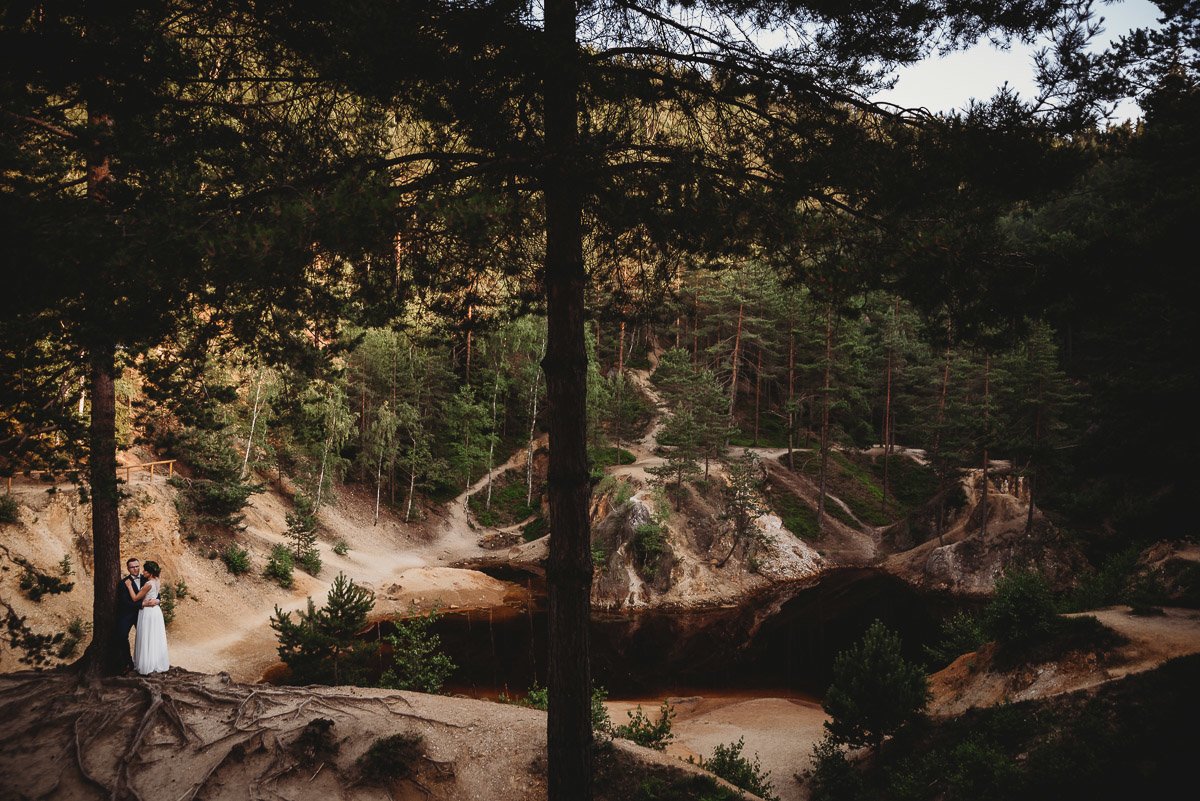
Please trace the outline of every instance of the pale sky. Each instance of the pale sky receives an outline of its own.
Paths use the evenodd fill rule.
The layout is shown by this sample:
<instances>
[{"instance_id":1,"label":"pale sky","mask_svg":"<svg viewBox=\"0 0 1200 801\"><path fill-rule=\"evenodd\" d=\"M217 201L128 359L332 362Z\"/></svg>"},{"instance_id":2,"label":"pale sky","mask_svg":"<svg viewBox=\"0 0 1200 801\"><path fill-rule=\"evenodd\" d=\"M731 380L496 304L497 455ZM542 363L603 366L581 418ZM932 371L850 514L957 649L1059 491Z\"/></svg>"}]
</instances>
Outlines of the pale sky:
<instances>
[{"instance_id":1,"label":"pale sky","mask_svg":"<svg viewBox=\"0 0 1200 801\"><path fill-rule=\"evenodd\" d=\"M899 72L899 81L894 89L876 95L875 99L888 101L906 107L924 107L934 112L965 108L971 99L984 100L994 95L996 89L1006 82L1027 99L1034 96L1036 89L1033 78L1032 54L1036 48L1015 43L1009 51L998 50L985 41L968 50L953 53L941 58L936 56ZM1097 3L1095 12L1104 18L1104 31L1097 40L1102 47L1132 28L1157 26L1158 8L1148 0L1123 0L1109 5ZM1116 120L1139 117L1141 113L1136 104L1128 102L1117 109Z\"/></svg>"}]
</instances>

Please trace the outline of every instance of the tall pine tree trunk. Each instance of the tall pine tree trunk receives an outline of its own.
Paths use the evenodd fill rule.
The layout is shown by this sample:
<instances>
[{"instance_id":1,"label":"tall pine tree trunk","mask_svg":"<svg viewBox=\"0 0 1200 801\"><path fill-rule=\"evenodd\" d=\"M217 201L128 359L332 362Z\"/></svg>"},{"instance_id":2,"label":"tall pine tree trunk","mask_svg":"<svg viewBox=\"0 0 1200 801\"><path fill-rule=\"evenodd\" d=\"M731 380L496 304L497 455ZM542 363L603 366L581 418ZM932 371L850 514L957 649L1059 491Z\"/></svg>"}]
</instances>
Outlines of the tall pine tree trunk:
<instances>
[{"instance_id":1,"label":"tall pine tree trunk","mask_svg":"<svg viewBox=\"0 0 1200 801\"><path fill-rule=\"evenodd\" d=\"M935 529L940 545L944 545L944 527L946 482L944 474L946 470L940 459L942 442L942 431L944 424L947 395L951 369L953 335L952 330L952 323L947 321L947 347L945 353L944 366L936 419L935 435L932 449L931 462L938 469L938 502L935 523Z\"/></svg>"},{"instance_id":2,"label":"tall pine tree trunk","mask_svg":"<svg viewBox=\"0 0 1200 801\"><path fill-rule=\"evenodd\" d=\"M252 413L251 425L248 437L242 468L239 475L239 480L244 480L248 473L248 464L252 448L257 421L259 413L262 384L263 382L263 371L261 367L258 372L258 377Z\"/></svg>"},{"instance_id":3,"label":"tall pine tree trunk","mask_svg":"<svg viewBox=\"0 0 1200 801\"><path fill-rule=\"evenodd\" d=\"M623 399L622 401L624 352L625 334L625 321L620 321L619 330L617 361L617 369L615 383L614 415L615 443L615 450L614 454L615 462L619 465L621 461L620 456L622 437Z\"/></svg>"},{"instance_id":4,"label":"tall pine tree trunk","mask_svg":"<svg viewBox=\"0 0 1200 801\"><path fill-rule=\"evenodd\" d=\"M757 349L757 362L755 378L755 399L754 422L754 446L759 447L760 421L761 391L761 382L763 355L761 345Z\"/></svg>"},{"instance_id":5,"label":"tall pine tree trunk","mask_svg":"<svg viewBox=\"0 0 1200 801\"><path fill-rule=\"evenodd\" d=\"M889 346L886 363L885 400L882 437L883 441L883 478L882 513L885 519L888 511L888 498L890 486L889 481L890 477L889 473L891 450L890 434L891 418L893 362L893 353Z\"/></svg>"},{"instance_id":6,"label":"tall pine tree trunk","mask_svg":"<svg viewBox=\"0 0 1200 801\"><path fill-rule=\"evenodd\" d=\"M128 646L116 640L116 593L121 574L120 557L119 494L116 473L116 439L114 373L114 347L109 344L94 345L90 360L91 416L89 443L89 474L91 497L94 573L92 641L81 660L84 675L89 678L116 674L124 666Z\"/></svg>"},{"instance_id":7,"label":"tall pine tree trunk","mask_svg":"<svg viewBox=\"0 0 1200 801\"><path fill-rule=\"evenodd\" d=\"M88 469L91 492L93 555L93 623L92 640L80 661L83 677L93 679L119 672L128 657L128 644L116 641L116 595L121 574L120 551L119 496L116 473L115 343L106 337L107 327L102 319L92 323L89 374L91 402ZM89 143L86 170L86 191L96 216L104 215L113 178L110 167L109 139L113 132L114 123L111 116L98 108L95 98L88 98ZM99 36L104 22L96 20L92 30ZM93 91L97 91L102 81L98 76ZM97 298L97 305L102 308L106 305Z\"/></svg>"},{"instance_id":8,"label":"tall pine tree trunk","mask_svg":"<svg viewBox=\"0 0 1200 801\"><path fill-rule=\"evenodd\" d=\"M377 466L376 481L377 489L374 508L373 526L377 526L378 522L381 500L382 474L382 467L384 459L384 450L381 448Z\"/></svg>"},{"instance_id":9,"label":"tall pine tree trunk","mask_svg":"<svg viewBox=\"0 0 1200 801\"><path fill-rule=\"evenodd\" d=\"M472 354L473 330L472 326L473 314L473 306L468 303L467 310L467 325L465 349L465 376L464 383L469 386L471 378Z\"/></svg>"},{"instance_id":10,"label":"tall pine tree trunk","mask_svg":"<svg viewBox=\"0 0 1200 801\"><path fill-rule=\"evenodd\" d=\"M405 522L410 522L413 502L413 497L415 490L415 479L417 468L417 457L418 443L415 431L410 432L412 447L410 454L409 477L409 485L406 503Z\"/></svg>"},{"instance_id":11,"label":"tall pine tree trunk","mask_svg":"<svg viewBox=\"0 0 1200 801\"><path fill-rule=\"evenodd\" d=\"M489 510L492 497L495 448L497 437L496 429L497 419L497 404L500 380L499 366L497 366L492 399L492 425L489 439L487 486L485 509ZM501 340L501 348L503 348L503 340Z\"/></svg>"},{"instance_id":12,"label":"tall pine tree trunk","mask_svg":"<svg viewBox=\"0 0 1200 801\"><path fill-rule=\"evenodd\" d=\"M538 398L540 382L540 371L535 370L533 387L531 394L531 415L527 455L527 500L526 505L530 506L532 502L534 445L535 438L538 408ZM544 358L547 345L546 337L543 337L539 358Z\"/></svg>"},{"instance_id":13,"label":"tall pine tree trunk","mask_svg":"<svg viewBox=\"0 0 1200 801\"><path fill-rule=\"evenodd\" d=\"M744 314L744 303L740 303L734 341L731 366L732 370L729 407L729 419L733 422L738 386L738 369L740 357L740 348ZM728 434L725 439L725 443L728 444Z\"/></svg>"},{"instance_id":14,"label":"tall pine tree trunk","mask_svg":"<svg viewBox=\"0 0 1200 801\"><path fill-rule=\"evenodd\" d=\"M818 505L816 519L816 526L819 533L822 527L826 504L829 451L830 405L831 373L833 353L833 307L831 302L827 307L826 320L826 344L822 407L820 475Z\"/></svg>"},{"instance_id":15,"label":"tall pine tree trunk","mask_svg":"<svg viewBox=\"0 0 1200 801\"><path fill-rule=\"evenodd\" d=\"M1026 471L1027 477L1028 505L1025 532L1028 536L1032 529L1035 510L1035 480L1036 476L1033 457L1027 461ZM1042 423L1041 392L1039 387L1038 407L1035 414L1035 442L1034 453L1040 453L1040 447Z\"/></svg>"},{"instance_id":16,"label":"tall pine tree trunk","mask_svg":"<svg viewBox=\"0 0 1200 801\"><path fill-rule=\"evenodd\" d=\"M981 520L981 537L987 534L989 491L988 482L990 431L990 355L985 355L984 390L983 400L984 432L984 439L982 455L982 484L981 509L982 513Z\"/></svg>"},{"instance_id":17,"label":"tall pine tree trunk","mask_svg":"<svg viewBox=\"0 0 1200 801\"><path fill-rule=\"evenodd\" d=\"M789 327L788 332L789 342L788 365L788 390L787 409L788 431L787 455L789 469L794 471L794 446L795 430L798 416L795 406L795 351L794 314L789 310Z\"/></svg>"},{"instance_id":18,"label":"tall pine tree trunk","mask_svg":"<svg viewBox=\"0 0 1200 801\"><path fill-rule=\"evenodd\" d=\"M577 138L579 71L575 3L571 0L545 0L546 63L543 78L546 157L544 188L546 219L545 285L547 296L548 348L543 364L547 382L550 453L548 477L551 533L547 575L549 593L548 726L548 801L589 801L592 797L592 750L590 653L588 632L592 573L588 512L590 490L586 445L586 395L587 361L583 335L585 282L582 248L581 201Z\"/></svg>"}]
</instances>

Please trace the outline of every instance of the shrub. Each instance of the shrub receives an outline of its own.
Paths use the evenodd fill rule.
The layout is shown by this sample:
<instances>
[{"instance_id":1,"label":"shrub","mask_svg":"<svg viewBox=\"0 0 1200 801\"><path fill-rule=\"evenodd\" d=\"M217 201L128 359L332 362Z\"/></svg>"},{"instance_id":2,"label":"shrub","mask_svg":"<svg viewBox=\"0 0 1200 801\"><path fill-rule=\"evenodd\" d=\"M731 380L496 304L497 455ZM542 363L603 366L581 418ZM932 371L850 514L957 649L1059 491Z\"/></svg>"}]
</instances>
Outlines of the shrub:
<instances>
[{"instance_id":1,"label":"shrub","mask_svg":"<svg viewBox=\"0 0 1200 801\"><path fill-rule=\"evenodd\" d=\"M631 801L737 801L744 798L743 794L734 792L719 784L712 777L698 776L678 776L669 780L659 776L650 776L641 780ZM605 796L609 798L625 798L629 796ZM596 797L605 797L598 792Z\"/></svg>"},{"instance_id":2,"label":"shrub","mask_svg":"<svg viewBox=\"0 0 1200 801\"><path fill-rule=\"evenodd\" d=\"M854 747L879 745L883 738L898 731L903 725L919 716L929 699L928 679L923 669L902 657L900 637L877 620L868 628L861 642L837 655L834 662L834 679L826 694L823 706L832 719L824 724L834 740Z\"/></svg>"},{"instance_id":3,"label":"shrub","mask_svg":"<svg viewBox=\"0 0 1200 801\"><path fill-rule=\"evenodd\" d=\"M177 597L174 587L168 584L163 586L159 597L160 605L164 620L164 624L169 626L175 618Z\"/></svg>"},{"instance_id":4,"label":"shrub","mask_svg":"<svg viewBox=\"0 0 1200 801\"><path fill-rule=\"evenodd\" d=\"M322 560L319 551L315 548L305 552L295 559L295 563L312 576L318 576L322 568Z\"/></svg>"},{"instance_id":5,"label":"shrub","mask_svg":"<svg viewBox=\"0 0 1200 801\"><path fill-rule=\"evenodd\" d=\"M277 605L269 623L278 636L280 658L290 669L292 682L298 684L353 684L366 677L368 662L377 650L377 645L359 639L358 634L366 626L367 616L374 604L374 594L339 573L330 588L325 606L317 610L310 596L306 609L297 612L297 619L293 620L291 612L283 612Z\"/></svg>"},{"instance_id":6,"label":"shrub","mask_svg":"<svg viewBox=\"0 0 1200 801\"><path fill-rule=\"evenodd\" d=\"M423 737L415 733L401 733L377 739L356 762L362 782L374 784L383 784L412 777L416 772L416 768L423 756Z\"/></svg>"},{"instance_id":7,"label":"shrub","mask_svg":"<svg viewBox=\"0 0 1200 801\"><path fill-rule=\"evenodd\" d=\"M74 572L70 554L65 554L59 564L59 569L61 576L66 577L72 575Z\"/></svg>"},{"instance_id":8,"label":"shrub","mask_svg":"<svg viewBox=\"0 0 1200 801\"><path fill-rule=\"evenodd\" d=\"M1131 547L1120 552L1108 556L1097 571L1084 577L1066 601L1065 611L1085 611L1115 604L1122 601L1132 576L1136 573L1139 552L1136 547Z\"/></svg>"},{"instance_id":9,"label":"shrub","mask_svg":"<svg viewBox=\"0 0 1200 801\"><path fill-rule=\"evenodd\" d=\"M249 552L235 543L231 543L224 551L221 556L229 572L235 575L241 575L247 573L251 568Z\"/></svg>"},{"instance_id":10,"label":"shrub","mask_svg":"<svg viewBox=\"0 0 1200 801\"><path fill-rule=\"evenodd\" d=\"M236 480L219 480L197 479L192 482L191 494L197 510L230 525L235 525L241 521L238 514L246 504L250 495L254 493L255 487Z\"/></svg>"},{"instance_id":11,"label":"shrub","mask_svg":"<svg viewBox=\"0 0 1200 801\"><path fill-rule=\"evenodd\" d=\"M748 791L767 801L779 801L779 797L772 793L773 785L769 780L770 772L763 773L757 753L752 761L743 755L744 737L740 737L736 743L716 746L710 759L700 759L699 766L744 790Z\"/></svg>"},{"instance_id":12,"label":"shrub","mask_svg":"<svg viewBox=\"0 0 1200 801\"><path fill-rule=\"evenodd\" d=\"M16 499L12 496L7 494L0 497L0 523L7 524L17 523L19 518L19 511Z\"/></svg>"},{"instance_id":13,"label":"shrub","mask_svg":"<svg viewBox=\"0 0 1200 801\"><path fill-rule=\"evenodd\" d=\"M862 776L851 765L839 743L831 736L827 736L813 746L814 761L809 778L810 798L814 801L856 801L863 797L864 783Z\"/></svg>"},{"instance_id":14,"label":"shrub","mask_svg":"<svg viewBox=\"0 0 1200 801\"><path fill-rule=\"evenodd\" d=\"M348 543L343 539L338 539L332 549L335 554L339 556L346 556L350 549Z\"/></svg>"},{"instance_id":15,"label":"shrub","mask_svg":"<svg viewBox=\"0 0 1200 801\"><path fill-rule=\"evenodd\" d=\"M591 699L591 718L593 729L596 733L611 737L613 733L611 721L604 703L607 697L607 691L601 687L595 687L592 692ZM544 711L548 710L548 688L540 686L535 682L523 700L516 702L520 705ZM507 703L507 698L502 695L501 700Z\"/></svg>"},{"instance_id":16,"label":"shrub","mask_svg":"<svg viewBox=\"0 0 1200 801\"><path fill-rule=\"evenodd\" d=\"M627 713L630 721L613 729L613 737L630 740L640 745L661 751L674 739L671 721L674 716L674 708L664 700L660 708L659 718L655 721L648 719L640 705Z\"/></svg>"},{"instance_id":17,"label":"shrub","mask_svg":"<svg viewBox=\"0 0 1200 801\"><path fill-rule=\"evenodd\" d=\"M288 527L286 535L291 545L291 554L293 563L298 564L314 577L320 573L321 563L317 541L317 526L316 511L312 500L302 493L297 493L294 498L294 510L286 515Z\"/></svg>"},{"instance_id":18,"label":"shrub","mask_svg":"<svg viewBox=\"0 0 1200 801\"><path fill-rule=\"evenodd\" d=\"M1015 570L1007 573L997 581L995 595L983 612L983 630L991 638L1001 643L1026 642L1043 639L1051 633L1058 616L1056 602L1048 582L1037 572L1026 570Z\"/></svg>"},{"instance_id":19,"label":"shrub","mask_svg":"<svg viewBox=\"0 0 1200 801\"><path fill-rule=\"evenodd\" d=\"M647 577L652 577L656 574L660 558L665 549L665 527L655 522L647 522L636 527L633 541L634 551L638 564Z\"/></svg>"},{"instance_id":20,"label":"shrub","mask_svg":"<svg viewBox=\"0 0 1200 801\"><path fill-rule=\"evenodd\" d=\"M457 668L452 659L442 651L440 638L429 630L439 617L436 610L424 615L418 615L405 619L395 619L395 631L384 638L392 650L391 664L380 678L380 687L429 693L439 693L448 676Z\"/></svg>"},{"instance_id":21,"label":"shrub","mask_svg":"<svg viewBox=\"0 0 1200 801\"><path fill-rule=\"evenodd\" d=\"M283 589L289 589L294 585L293 572L294 564L291 552L283 545L274 545L263 576L275 580Z\"/></svg>"},{"instance_id":22,"label":"shrub","mask_svg":"<svg viewBox=\"0 0 1200 801\"><path fill-rule=\"evenodd\" d=\"M963 654L975 651L988 640L981 623L975 615L967 612L959 611L942 622L938 641L933 646L925 646L925 651L930 668L939 668L948 664Z\"/></svg>"},{"instance_id":23,"label":"shrub","mask_svg":"<svg viewBox=\"0 0 1200 801\"><path fill-rule=\"evenodd\" d=\"M174 588L175 594L177 598L182 599L188 597L189 589L184 579L180 579L175 583Z\"/></svg>"},{"instance_id":24,"label":"shrub","mask_svg":"<svg viewBox=\"0 0 1200 801\"><path fill-rule=\"evenodd\" d=\"M308 723L293 743L290 749L300 764L308 767L329 761L334 757L339 749L339 745L331 730L335 724L333 720L326 718L315 718Z\"/></svg>"},{"instance_id":25,"label":"shrub","mask_svg":"<svg viewBox=\"0 0 1200 801\"><path fill-rule=\"evenodd\" d=\"M947 786L946 798L950 801L1002 801L1018 795L1020 770L1012 758L996 745L980 737L973 737L957 744L952 748L946 760L948 771L944 779Z\"/></svg>"},{"instance_id":26,"label":"shrub","mask_svg":"<svg viewBox=\"0 0 1200 801\"><path fill-rule=\"evenodd\" d=\"M521 528L522 537L524 541L529 542L536 540L546 535L548 528L548 524L544 517L538 516Z\"/></svg>"}]
</instances>

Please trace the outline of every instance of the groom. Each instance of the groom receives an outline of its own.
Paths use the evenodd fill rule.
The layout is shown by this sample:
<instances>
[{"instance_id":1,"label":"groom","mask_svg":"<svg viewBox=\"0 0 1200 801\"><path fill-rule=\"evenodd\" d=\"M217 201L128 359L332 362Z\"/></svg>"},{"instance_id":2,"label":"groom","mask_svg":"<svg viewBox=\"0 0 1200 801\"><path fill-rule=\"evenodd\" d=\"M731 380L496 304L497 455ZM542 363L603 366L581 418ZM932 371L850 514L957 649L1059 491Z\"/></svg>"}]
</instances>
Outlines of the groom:
<instances>
[{"instance_id":1,"label":"groom","mask_svg":"<svg viewBox=\"0 0 1200 801\"><path fill-rule=\"evenodd\" d=\"M117 588L117 618L116 635L120 653L123 659L122 669L125 673L133 670L133 662L129 644L129 631L137 625L138 613L142 606L155 606L160 602L156 599L150 599L140 602L133 601L130 594L130 587L134 594L140 591L145 580L141 573L140 560L135 557L127 560L128 575L123 578Z\"/></svg>"}]
</instances>

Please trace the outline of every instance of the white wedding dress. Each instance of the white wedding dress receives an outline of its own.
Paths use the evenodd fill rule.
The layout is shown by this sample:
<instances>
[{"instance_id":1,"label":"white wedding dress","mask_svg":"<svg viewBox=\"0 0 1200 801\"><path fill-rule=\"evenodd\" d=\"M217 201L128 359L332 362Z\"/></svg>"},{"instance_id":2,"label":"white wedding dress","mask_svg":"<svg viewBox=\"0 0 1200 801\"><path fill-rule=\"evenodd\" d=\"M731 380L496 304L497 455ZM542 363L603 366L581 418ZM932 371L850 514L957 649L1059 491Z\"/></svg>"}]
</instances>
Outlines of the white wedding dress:
<instances>
[{"instance_id":1,"label":"white wedding dress","mask_svg":"<svg viewBox=\"0 0 1200 801\"><path fill-rule=\"evenodd\" d=\"M160 606L141 607L138 616L134 648L134 667L137 672L143 675L156 672L163 672L169 669L169 660L165 630L165 622ZM150 589L143 600L155 599L159 598L159 581L152 580Z\"/></svg>"}]
</instances>

